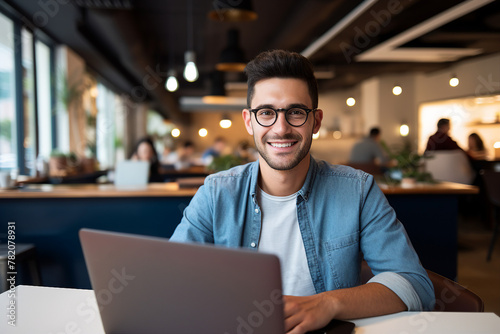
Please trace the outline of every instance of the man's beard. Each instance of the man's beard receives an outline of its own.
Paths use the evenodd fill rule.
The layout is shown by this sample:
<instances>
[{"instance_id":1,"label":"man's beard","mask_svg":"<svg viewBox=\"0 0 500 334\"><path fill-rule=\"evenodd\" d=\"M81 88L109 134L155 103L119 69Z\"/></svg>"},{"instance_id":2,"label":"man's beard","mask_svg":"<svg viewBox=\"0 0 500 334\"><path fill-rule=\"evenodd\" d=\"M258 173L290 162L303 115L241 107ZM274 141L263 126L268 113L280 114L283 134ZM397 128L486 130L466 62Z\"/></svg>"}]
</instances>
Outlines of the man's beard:
<instances>
[{"instance_id":1,"label":"man's beard","mask_svg":"<svg viewBox=\"0 0 500 334\"><path fill-rule=\"evenodd\" d=\"M266 162L270 167L276 170L290 170L296 167L307 155L310 149L312 142L312 135L303 141L301 136L297 134L288 134L280 138L275 137L269 139L265 136L262 138L261 143L257 143L254 137L255 146L260 155ZM284 162L276 161L277 160L275 157L274 162L270 154L268 154L266 149L268 141L272 141L274 140L295 140L298 142L293 145L304 145L300 149L293 154L293 157Z\"/></svg>"}]
</instances>

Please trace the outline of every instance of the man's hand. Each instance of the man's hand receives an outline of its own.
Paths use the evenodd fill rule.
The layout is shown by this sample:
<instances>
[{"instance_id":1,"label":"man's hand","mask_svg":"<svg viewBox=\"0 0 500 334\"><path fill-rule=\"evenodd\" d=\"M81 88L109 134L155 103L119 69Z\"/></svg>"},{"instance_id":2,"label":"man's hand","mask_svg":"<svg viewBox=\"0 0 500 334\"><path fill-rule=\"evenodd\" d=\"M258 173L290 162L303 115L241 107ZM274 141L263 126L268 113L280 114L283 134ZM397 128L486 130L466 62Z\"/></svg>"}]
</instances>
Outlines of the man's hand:
<instances>
[{"instance_id":1,"label":"man's hand","mask_svg":"<svg viewBox=\"0 0 500 334\"><path fill-rule=\"evenodd\" d=\"M332 319L334 315L332 299L325 293L321 293L315 295L303 297L291 296L283 296L284 306L285 330L287 334L302 334L312 330L320 329L328 324Z\"/></svg>"},{"instance_id":2,"label":"man's hand","mask_svg":"<svg viewBox=\"0 0 500 334\"><path fill-rule=\"evenodd\" d=\"M394 292L383 285L378 283L369 283L356 287L329 291L306 297L286 296L283 297L284 305L285 329L288 334L303 334L309 331L316 330L326 326L333 319L355 319L383 315L407 310L406 306L398 296Z\"/></svg>"}]
</instances>

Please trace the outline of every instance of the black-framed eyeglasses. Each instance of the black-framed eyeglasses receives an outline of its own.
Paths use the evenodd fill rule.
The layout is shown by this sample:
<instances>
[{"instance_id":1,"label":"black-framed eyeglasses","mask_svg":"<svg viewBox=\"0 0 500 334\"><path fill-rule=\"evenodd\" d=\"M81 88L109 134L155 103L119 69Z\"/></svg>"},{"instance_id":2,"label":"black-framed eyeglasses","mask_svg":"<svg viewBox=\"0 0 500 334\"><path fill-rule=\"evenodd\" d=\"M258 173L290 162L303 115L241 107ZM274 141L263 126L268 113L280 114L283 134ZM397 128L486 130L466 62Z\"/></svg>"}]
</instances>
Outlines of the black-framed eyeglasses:
<instances>
[{"instance_id":1,"label":"black-framed eyeglasses","mask_svg":"<svg viewBox=\"0 0 500 334\"><path fill-rule=\"evenodd\" d=\"M298 107L292 107L287 109L283 108L276 109L269 107L263 107L249 110L255 114L256 120L258 124L264 127L270 127L277 121L278 117L278 112L284 112L286 121L293 127L299 127L305 124L308 118L309 113L318 109L309 109Z\"/></svg>"}]
</instances>

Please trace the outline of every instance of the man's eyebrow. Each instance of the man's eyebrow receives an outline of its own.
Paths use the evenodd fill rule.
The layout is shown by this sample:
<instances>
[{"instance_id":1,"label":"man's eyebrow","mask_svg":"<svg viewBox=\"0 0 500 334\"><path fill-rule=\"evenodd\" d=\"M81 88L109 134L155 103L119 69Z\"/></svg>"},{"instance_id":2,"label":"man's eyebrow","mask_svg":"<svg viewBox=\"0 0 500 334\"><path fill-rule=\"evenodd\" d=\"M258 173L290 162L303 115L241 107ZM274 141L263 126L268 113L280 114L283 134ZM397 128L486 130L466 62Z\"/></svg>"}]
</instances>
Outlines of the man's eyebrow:
<instances>
[{"instance_id":1,"label":"man's eyebrow","mask_svg":"<svg viewBox=\"0 0 500 334\"><path fill-rule=\"evenodd\" d=\"M286 109L295 108L301 108L308 109L310 108L306 105L301 103L293 103L286 106ZM270 104L261 104L254 108L251 109L271 108L278 109L274 105Z\"/></svg>"}]
</instances>

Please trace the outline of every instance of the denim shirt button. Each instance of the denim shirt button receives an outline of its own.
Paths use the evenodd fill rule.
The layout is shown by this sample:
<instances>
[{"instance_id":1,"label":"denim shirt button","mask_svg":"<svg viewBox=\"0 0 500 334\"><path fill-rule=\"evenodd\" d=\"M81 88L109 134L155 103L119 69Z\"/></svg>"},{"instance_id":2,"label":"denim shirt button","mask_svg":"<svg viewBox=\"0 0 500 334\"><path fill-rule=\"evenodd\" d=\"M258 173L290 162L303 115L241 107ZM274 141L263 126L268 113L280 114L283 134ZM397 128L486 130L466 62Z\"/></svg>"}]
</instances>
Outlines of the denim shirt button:
<instances>
[{"instance_id":1,"label":"denim shirt button","mask_svg":"<svg viewBox=\"0 0 500 334\"><path fill-rule=\"evenodd\" d=\"M251 245L252 248L255 248L256 247L256 243L254 242L252 242Z\"/></svg>"},{"instance_id":2,"label":"denim shirt button","mask_svg":"<svg viewBox=\"0 0 500 334\"><path fill-rule=\"evenodd\" d=\"M257 207L255 210L255 213L259 213L259 209Z\"/></svg>"}]
</instances>

